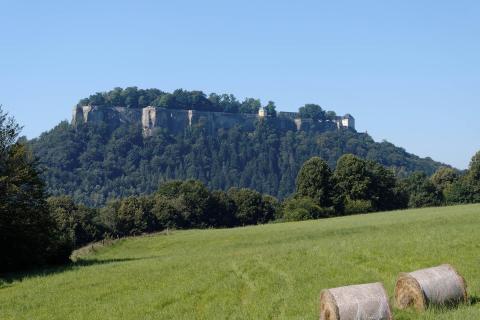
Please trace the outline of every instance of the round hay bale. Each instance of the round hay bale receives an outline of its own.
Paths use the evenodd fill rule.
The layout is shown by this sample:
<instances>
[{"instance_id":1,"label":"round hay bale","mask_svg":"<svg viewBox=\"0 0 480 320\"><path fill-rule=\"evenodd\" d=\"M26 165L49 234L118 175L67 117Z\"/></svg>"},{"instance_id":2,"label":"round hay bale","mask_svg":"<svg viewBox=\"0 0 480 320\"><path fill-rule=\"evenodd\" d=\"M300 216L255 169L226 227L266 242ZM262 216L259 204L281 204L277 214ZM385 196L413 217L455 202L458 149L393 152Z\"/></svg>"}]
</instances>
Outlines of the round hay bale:
<instances>
[{"instance_id":1,"label":"round hay bale","mask_svg":"<svg viewBox=\"0 0 480 320\"><path fill-rule=\"evenodd\" d=\"M457 272L451 265L445 264L440 266L416 271L409 273L401 273L398 278L395 288L395 304L400 309L405 309L409 307L413 307L419 311L423 311L429 306L449 306L464 302L468 299L465 280Z\"/></svg>"},{"instance_id":2,"label":"round hay bale","mask_svg":"<svg viewBox=\"0 0 480 320\"><path fill-rule=\"evenodd\" d=\"M322 290L320 297L320 320L389 320L393 319L389 303L387 294L384 287L381 283L358 285Z\"/></svg>"}]
</instances>

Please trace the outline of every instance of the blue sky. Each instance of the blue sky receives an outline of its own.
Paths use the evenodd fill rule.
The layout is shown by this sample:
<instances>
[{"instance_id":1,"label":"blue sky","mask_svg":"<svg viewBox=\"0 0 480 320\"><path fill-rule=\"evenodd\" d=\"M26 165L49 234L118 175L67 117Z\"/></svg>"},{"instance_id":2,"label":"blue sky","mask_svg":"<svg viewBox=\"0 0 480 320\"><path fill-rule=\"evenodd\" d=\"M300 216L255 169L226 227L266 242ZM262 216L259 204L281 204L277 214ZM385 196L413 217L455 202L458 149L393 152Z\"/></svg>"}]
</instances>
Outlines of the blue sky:
<instances>
[{"instance_id":1,"label":"blue sky","mask_svg":"<svg viewBox=\"0 0 480 320\"><path fill-rule=\"evenodd\" d=\"M24 132L30 139L71 116L71 110L80 98L118 86L154 87L169 91L177 88L198 89L206 92L233 93L239 98L252 97L275 101L279 110L295 110L304 103L316 103L342 114L348 112L356 117L358 131L366 131L379 141L385 139L416 154L465 168L473 154L480 149L480 18L480 1L294 1L89 1L0 1L0 104L24 126Z\"/></svg>"}]
</instances>

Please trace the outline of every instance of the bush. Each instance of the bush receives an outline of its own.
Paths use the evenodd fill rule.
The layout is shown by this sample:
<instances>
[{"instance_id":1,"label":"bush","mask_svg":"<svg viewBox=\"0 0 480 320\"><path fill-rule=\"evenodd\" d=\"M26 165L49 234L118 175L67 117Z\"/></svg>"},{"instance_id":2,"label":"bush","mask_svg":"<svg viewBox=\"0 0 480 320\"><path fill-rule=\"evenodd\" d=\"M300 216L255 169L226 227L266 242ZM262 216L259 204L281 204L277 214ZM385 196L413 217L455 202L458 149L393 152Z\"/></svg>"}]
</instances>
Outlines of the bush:
<instances>
[{"instance_id":1,"label":"bush","mask_svg":"<svg viewBox=\"0 0 480 320\"><path fill-rule=\"evenodd\" d=\"M345 214L357 214L366 213L374 211L374 209L371 201L369 200L354 200L347 198L346 197L345 204Z\"/></svg>"},{"instance_id":2,"label":"bush","mask_svg":"<svg viewBox=\"0 0 480 320\"><path fill-rule=\"evenodd\" d=\"M176 198L170 198L160 194L157 194L154 199L154 205L152 211L157 220L159 228L164 229L168 228L169 229L185 228L187 224L182 213L186 210L184 202L180 199Z\"/></svg>"},{"instance_id":3,"label":"bush","mask_svg":"<svg viewBox=\"0 0 480 320\"><path fill-rule=\"evenodd\" d=\"M409 196L408 206L411 208L427 207L432 206L437 206L443 204L443 198L442 194L428 177L425 173L420 172L416 172L406 179L400 182L401 187Z\"/></svg>"},{"instance_id":4,"label":"bush","mask_svg":"<svg viewBox=\"0 0 480 320\"><path fill-rule=\"evenodd\" d=\"M70 246L73 250L94 241L100 240L103 235L103 230L95 220L98 215L97 210L88 208L84 206L78 206L74 203L72 198L67 196L63 196L59 197L52 197L47 200L50 213L55 220L57 225L57 227L66 246Z\"/></svg>"},{"instance_id":5,"label":"bush","mask_svg":"<svg viewBox=\"0 0 480 320\"><path fill-rule=\"evenodd\" d=\"M465 204L469 203L476 202L474 196L475 192L473 187L464 176L462 178L455 182L447 186L443 191L444 198L447 204Z\"/></svg>"},{"instance_id":6,"label":"bush","mask_svg":"<svg viewBox=\"0 0 480 320\"><path fill-rule=\"evenodd\" d=\"M174 181L163 184L156 193L169 199L178 199L175 203L176 210L181 210L177 213L181 215L186 228L204 228L212 225L211 224L212 217L208 216L212 214L211 210L214 206L214 200L211 193L203 183L197 180L189 180L185 181Z\"/></svg>"},{"instance_id":7,"label":"bush","mask_svg":"<svg viewBox=\"0 0 480 320\"><path fill-rule=\"evenodd\" d=\"M226 192L222 191L212 191L212 205L209 211L209 225L219 227L233 227L238 225L238 221L236 217L235 213L237 209L234 201L230 198Z\"/></svg>"},{"instance_id":8,"label":"bush","mask_svg":"<svg viewBox=\"0 0 480 320\"><path fill-rule=\"evenodd\" d=\"M231 188L227 193L230 198L234 201L236 208L236 218L240 225L247 225L265 223L274 219L276 210L275 202L273 197L262 197L262 195L256 191L244 188L241 189L237 188Z\"/></svg>"},{"instance_id":9,"label":"bush","mask_svg":"<svg viewBox=\"0 0 480 320\"><path fill-rule=\"evenodd\" d=\"M282 218L285 221L300 221L307 220L330 217L334 215L334 210L331 208L323 208L317 205L311 198L307 197L300 198L293 198L286 200L283 206L282 213L283 213Z\"/></svg>"},{"instance_id":10,"label":"bush","mask_svg":"<svg viewBox=\"0 0 480 320\"><path fill-rule=\"evenodd\" d=\"M156 218L152 213L153 201L148 197L129 197L124 199L109 202L105 207L100 210L101 221L107 230L111 232L112 235L121 237L123 236L138 235L140 234L154 231L158 229L158 223Z\"/></svg>"}]
</instances>

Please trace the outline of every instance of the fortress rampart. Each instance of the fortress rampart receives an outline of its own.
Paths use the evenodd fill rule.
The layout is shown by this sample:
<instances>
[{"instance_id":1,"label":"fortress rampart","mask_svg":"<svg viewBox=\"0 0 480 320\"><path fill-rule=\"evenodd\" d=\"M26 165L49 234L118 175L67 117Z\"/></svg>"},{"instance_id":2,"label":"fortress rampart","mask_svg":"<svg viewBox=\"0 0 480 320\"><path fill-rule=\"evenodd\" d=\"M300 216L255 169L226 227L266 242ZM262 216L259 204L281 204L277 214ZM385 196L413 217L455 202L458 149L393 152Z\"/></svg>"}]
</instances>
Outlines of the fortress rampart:
<instances>
[{"instance_id":1,"label":"fortress rampart","mask_svg":"<svg viewBox=\"0 0 480 320\"><path fill-rule=\"evenodd\" d=\"M83 106L73 108L72 125L76 126L85 123L108 123L112 125L119 125L123 123L141 123L143 130L144 136L151 136L155 129L160 128L164 128L173 132L182 132L185 128L200 125L214 132L219 129L228 129L237 126L243 130L250 131L254 131L256 122L266 118L273 122L279 129L286 130L309 131L319 131L341 129L355 129L355 121L353 117L348 114L342 117L337 117L333 120L317 121L310 119L301 119L297 113L291 112L278 112L277 117L271 117L266 115L265 110L261 109L258 114L229 113L219 112L210 112L194 110L185 110L169 109L157 107L147 107L140 109L135 109L120 107Z\"/></svg>"}]
</instances>

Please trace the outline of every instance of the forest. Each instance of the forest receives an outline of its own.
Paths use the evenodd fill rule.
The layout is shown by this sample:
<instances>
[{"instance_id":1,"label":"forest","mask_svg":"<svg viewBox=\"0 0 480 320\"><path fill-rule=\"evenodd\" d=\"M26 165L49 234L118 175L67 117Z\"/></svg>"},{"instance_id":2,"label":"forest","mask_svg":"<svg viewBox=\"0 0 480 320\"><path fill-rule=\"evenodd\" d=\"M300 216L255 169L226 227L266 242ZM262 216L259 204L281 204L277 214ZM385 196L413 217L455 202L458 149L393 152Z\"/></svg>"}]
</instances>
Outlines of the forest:
<instances>
[{"instance_id":1,"label":"forest","mask_svg":"<svg viewBox=\"0 0 480 320\"><path fill-rule=\"evenodd\" d=\"M65 121L38 138L27 142L37 158L50 195L69 195L78 203L94 207L103 206L108 200L135 195L144 195L154 192L159 184L172 180L198 179L211 189L227 190L232 187L248 188L283 199L291 195L295 188L295 179L302 164L311 157L318 156L325 160L334 169L338 160L344 154L353 154L365 159L375 161L394 171L396 176L403 178L417 171L430 175L443 165L428 158L422 159L388 142L376 142L367 134L350 130L307 132L277 129L269 119L257 122L254 132L247 132L238 127L210 132L201 123L176 134L162 129L155 131L152 137L143 138L141 126L129 125L111 126L107 123L94 124L88 123L75 128Z\"/></svg>"},{"instance_id":2,"label":"forest","mask_svg":"<svg viewBox=\"0 0 480 320\"><path fill-rule=\"evenodd\" d=\"M182 89L177 89L170 93L157 89L138 89L137 87L117 88L106 92L98 92L80 100L76 106L93 105L103 107L112 107L143 108L149 106L171 109L191 109L201 111L228 112L229 113L257 113L261 106L260 99L248 98L241 102L232 94L220 94L212 93L207 96L203 91L189 91ZM267 111L274 115L275 112L275 104L270 100L265 107Z\"/></svg>"}]
</instances>

